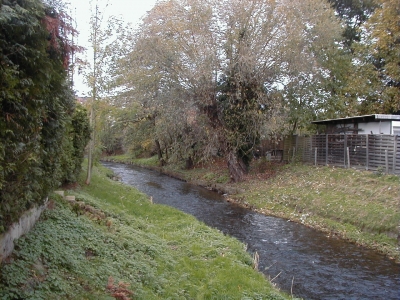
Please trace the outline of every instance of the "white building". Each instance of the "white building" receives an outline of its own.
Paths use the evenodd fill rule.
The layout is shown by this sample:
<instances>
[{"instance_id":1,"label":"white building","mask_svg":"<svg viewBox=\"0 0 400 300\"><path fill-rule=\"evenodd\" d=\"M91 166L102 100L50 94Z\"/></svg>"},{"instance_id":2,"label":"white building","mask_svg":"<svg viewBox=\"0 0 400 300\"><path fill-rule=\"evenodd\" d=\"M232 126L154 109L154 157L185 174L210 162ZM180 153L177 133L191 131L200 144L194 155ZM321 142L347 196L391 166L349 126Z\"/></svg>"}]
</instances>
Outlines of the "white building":
<instances>
[{"instance_id":1,"label":"white building","mask_svg":"<svg viewBox=\"0 0 400 300\"><path fill-rule=\"evenodd\" d=\"M312 124L322 125L326 126L325 134L379 134L400 135L400 115L378 114L374 114L368 115L349 117L345 118L332 119L313 121Z\"/></svg>"}]
</instances>

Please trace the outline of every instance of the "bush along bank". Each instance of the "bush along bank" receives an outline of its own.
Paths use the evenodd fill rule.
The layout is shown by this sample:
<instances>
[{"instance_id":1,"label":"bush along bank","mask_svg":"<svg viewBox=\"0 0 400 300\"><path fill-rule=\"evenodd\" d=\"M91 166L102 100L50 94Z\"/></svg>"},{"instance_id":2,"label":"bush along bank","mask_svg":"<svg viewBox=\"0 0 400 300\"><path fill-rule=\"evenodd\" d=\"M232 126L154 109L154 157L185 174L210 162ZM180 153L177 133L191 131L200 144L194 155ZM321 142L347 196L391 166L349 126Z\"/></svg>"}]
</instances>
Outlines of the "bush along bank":
<instances>
[{"instance_id":1,"label":"bush along bank","mask_svg":"<svg viewBox=\"0 0 400 300\"><path fill-rule=\"evenodd\" d=\"M166 173L170 173L187 181L219 191L227 195L227 200L236 202L246 207L264 214L282 217L325 232L332 238L342 238L355 243L378 251L399 262L400 258L400 239L399 235L400 227L400 177L367 171L329 167L319 167L297 164L276 164L260 159L252 162L249 174L244 182L238 183L230 183L228 173L224 164L216 162L189 170L185 170L180 166L167 165L160 170ZM110 158L117 162L128 162L143 166L156 165L156 159L136 160L129 159L127 155Z\"/></svg>"},{"instance_id":2,"label":"bush along bank","mask_svg":"<svg viewBox=\"0 0 400 300\"><path fill-rule=\"evenodd\" d=\"M206 226L192 217L172 208L151 203L147 196L130 187L114 181L107 177L107 170L100 167L95 169L90 187L82 184L74 190L65 191L67 195L75 196L75 200L66 201L57 195L52 195L49 206L31 232L17 241L14 253L1 267L0 276L0 299L6 299L141 299L289 299L290 297L276 290L265 278L262 274L253 269L253 262L242 243Z\"/></svg>"}]
</instances>

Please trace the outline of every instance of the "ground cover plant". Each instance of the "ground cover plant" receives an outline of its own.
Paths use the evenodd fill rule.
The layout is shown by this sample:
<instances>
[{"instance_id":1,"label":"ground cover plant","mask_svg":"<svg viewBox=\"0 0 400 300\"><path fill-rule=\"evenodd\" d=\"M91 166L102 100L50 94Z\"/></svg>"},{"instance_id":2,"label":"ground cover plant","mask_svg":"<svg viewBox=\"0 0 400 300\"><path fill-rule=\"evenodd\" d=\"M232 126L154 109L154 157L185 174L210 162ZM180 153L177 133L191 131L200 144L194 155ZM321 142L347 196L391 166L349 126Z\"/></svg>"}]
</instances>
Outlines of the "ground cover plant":
<instances>
[{"instance_id":1,"label":"ground cover plant","mask_svg":"<svg viewBox=\"0 0 400 300\"><path fill-rule=\"evenodd\" d=\"M44 213L32 232L21 238L17 242L15 251L8 261L1 266L0 277L0 299L219 299L285 299L289 298L275 289L262 274L254 270L252 258L245 250L245 246L236 240L208 227L194 218L172 208L151 203L146 195L140 193L133 188L111 180L107 176L110 171L95 168L90 186L82 186L67 192L76 196L76 201L69 202L54 194L50 206Z\"/></svg>"}]
</instances>

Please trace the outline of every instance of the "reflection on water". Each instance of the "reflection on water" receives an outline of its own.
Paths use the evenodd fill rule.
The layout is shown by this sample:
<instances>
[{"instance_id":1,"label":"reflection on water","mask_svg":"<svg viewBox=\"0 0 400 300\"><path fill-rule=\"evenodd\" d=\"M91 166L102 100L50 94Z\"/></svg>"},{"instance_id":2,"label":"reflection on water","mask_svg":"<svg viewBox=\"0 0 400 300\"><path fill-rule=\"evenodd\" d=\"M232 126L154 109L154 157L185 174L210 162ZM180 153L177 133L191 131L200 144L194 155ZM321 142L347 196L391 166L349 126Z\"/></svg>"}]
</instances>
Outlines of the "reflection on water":
<instances>
[{"instance_id":1,"label":"reflection on water","mask_svg":"<svg viewBox=\"0 0 400 300\"><path fill-rule=\"evenodd\" d=\"M162 186L160 184L150 181L146 183L148 185L155 188L162 189Z\"/></svg>"},{"instance_id":2,"label":"reflection on water","mask_svg":"<svg viewBox=\"0 0 400 300\"><path fill-rule=\"evenodd\" d=\"M226 201L217 193L162 175L157 172L121 164L109 163L103 163L120 176L124 183L132 185L152 197L154 202L169 205L193 215L210 226L217 228L223 232L235 237L248 245L249 252L253 253L257 251L260 257L259 269L283 290L292 291L296 296L308 299L400 299L400 266L377 253L337 239L328 238L322 233L298 224L281 219L267 216L253 212Z\"/></svg>"}]
</instances>

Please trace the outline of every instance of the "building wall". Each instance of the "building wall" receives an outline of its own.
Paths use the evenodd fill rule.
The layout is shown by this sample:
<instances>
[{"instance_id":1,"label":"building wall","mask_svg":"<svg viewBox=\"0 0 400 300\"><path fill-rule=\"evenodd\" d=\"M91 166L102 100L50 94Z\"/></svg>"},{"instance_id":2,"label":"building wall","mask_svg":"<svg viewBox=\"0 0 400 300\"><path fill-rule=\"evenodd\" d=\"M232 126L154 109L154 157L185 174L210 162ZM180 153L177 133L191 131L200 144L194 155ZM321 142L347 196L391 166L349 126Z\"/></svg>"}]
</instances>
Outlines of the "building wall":
<instances>
[{"instance_id":1,"label":"building wall","mask_svg":"<svg viewBox=\"0 0 400 300\"><path fill-rule=\"evenodd\" d=\"M392 121L392 134L395 134L400 135L400 121Z\"/></svg>"},{"instance_id":2,"label":"building wall","mask_svg":"<svg viewBox=\"0 0 400 300\"><path fill-rule=\"evenodd\" d=\"M358 128L363 130L358 132L360 133L358 134L371 134L372 131L372 134L392 134L392 128L391 121L377 121L379 122L374 122L358 123Z\"/></svg>"}]
</instances>

